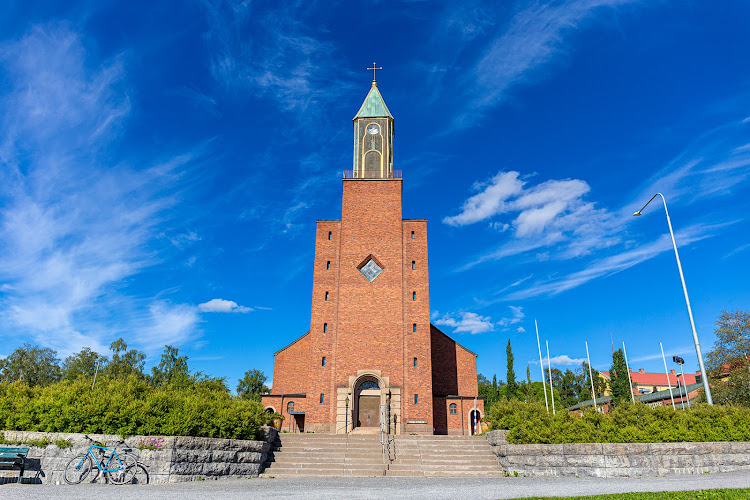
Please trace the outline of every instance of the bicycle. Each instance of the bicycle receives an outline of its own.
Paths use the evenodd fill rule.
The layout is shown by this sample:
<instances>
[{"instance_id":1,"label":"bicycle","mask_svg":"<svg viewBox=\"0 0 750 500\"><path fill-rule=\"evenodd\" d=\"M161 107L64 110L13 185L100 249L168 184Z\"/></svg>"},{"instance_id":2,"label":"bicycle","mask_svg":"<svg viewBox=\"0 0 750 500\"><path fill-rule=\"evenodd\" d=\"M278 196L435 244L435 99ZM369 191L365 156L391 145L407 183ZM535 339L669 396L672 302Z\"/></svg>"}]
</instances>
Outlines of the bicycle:
<instances>
[{"instance_id":1,"label":"bicycle","mask_svg":"<svg viewBox=\"0 0 750 500\"><path fill-rule=\"evenodd\" d=\"M69 484L79 484L87 477L95 465L108 480L114 484L124 484L132 481L137 471L138 464L136 459L131 455L124 453L120 456L115 448L109 448L98 444L88 437L84 436L92 443L86 453L76 456L69 461L64 470L64 480ZM116 441L117 444L124 444L124 441ZM110 452L109 456L105 455Z\"/></svg>"}]
</instances>

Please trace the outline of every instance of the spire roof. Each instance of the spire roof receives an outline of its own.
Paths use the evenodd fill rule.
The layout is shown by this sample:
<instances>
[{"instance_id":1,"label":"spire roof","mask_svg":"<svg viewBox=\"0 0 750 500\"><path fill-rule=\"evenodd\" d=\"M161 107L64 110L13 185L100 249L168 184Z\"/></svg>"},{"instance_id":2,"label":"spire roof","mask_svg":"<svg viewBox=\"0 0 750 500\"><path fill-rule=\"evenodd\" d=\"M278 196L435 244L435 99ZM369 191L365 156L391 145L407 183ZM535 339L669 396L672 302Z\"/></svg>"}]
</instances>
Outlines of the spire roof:
<instances>
[{"instance_id":1,"label":"spire roof","mask_svg":"<svg viewBox=\"0 0 750 500\"><path fill-rule=\"evenodd\" d=\"M394 119L387 107L377 87L376 81L373 80L372 86L359 111L353 119L362 118L388 117Z\"/></svg>"}]
</instances>

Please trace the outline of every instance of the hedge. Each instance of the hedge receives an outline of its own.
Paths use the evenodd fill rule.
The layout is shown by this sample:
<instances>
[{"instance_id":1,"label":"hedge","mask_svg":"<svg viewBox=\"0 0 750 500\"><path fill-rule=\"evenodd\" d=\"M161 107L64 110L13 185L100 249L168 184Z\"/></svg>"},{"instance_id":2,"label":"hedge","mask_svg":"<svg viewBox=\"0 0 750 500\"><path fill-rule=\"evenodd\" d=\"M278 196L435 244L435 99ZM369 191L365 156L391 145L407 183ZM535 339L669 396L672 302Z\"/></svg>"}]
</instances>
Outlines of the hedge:
<instances>
[{"instance_id":1,"label":"hedge","mask_svg":"<svg viewBox=\"0 0 750 500\"><path fill-rule=\"evenodd\" d=\"M90 382L85 380L59 382L45 387L29 387L22 382L0 383L0 429L27 431L118 434L122 436L141 435L188 436L238 439L257 439L262 425L268 423L269 416L258 402L233 397L226 391L199 382L189 387L178 387L170 385L155 387L134 377L126 380L103 379L98 381L93 391Z\"/></svg>"},{"instance_id":2,"label":"hedge","mask_svg":"<svg viewBox=\"0 0 750 500\"><path fill-rule=\"evenodd\" d=\"M498 402L491 407L487 415L492 429L508 429L507 440L513 444L541 444L587 442L616 443L641 442L698 442L721 441L750 441L750 409L734 406L709 406L704 404L696 405L690 409L674 411L671 406L660 406L652 408L642 403L623 403L604 415L592 409L585 410L582 414L559 410L556 416L547 413L544 405L511 400Z\"/></svg>"}]
</instances>

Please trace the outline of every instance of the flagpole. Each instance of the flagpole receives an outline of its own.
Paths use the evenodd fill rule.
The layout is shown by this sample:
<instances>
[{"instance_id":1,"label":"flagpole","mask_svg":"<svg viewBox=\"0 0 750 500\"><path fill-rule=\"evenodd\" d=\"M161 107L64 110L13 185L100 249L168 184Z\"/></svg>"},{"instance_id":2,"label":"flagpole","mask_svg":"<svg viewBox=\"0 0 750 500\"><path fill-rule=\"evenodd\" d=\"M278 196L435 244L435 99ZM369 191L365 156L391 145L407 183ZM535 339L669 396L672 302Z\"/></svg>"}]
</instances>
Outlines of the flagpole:
<instances>
[{"instance_id":1,"label":"flagpole","mask_svg":"<svg viewBox=\"0 0 750 500\"><path fill-rule=\"evenodd\" d=\"M535 325L538 348L540 362L540 366L542 378L543 387L544 391L545 404L548 414L549 412L549 407L547 395L546 390L545 376L543 364L543 360L541 350L538 329L538 325L535 317Z\"/></svg>"},{"instance_id":2,"label":"flagpole","mask_svg":"<svg viewBox=\"0 0 750 500\"><path fill-rule=\"evenodd\" d=\"M593 376L592 372L590 359L588 346L587 341L585 341L587 357L588 366L589 370L591 385L592 394L594 409L597 410L596 401L596 395L594 387Z\"/></svg>"},{"instance_id":3,"label":"flagpole","mask_svg":"<svg viewBox=\"0 0 750 500\"><path fill-rule=\"evenodd\" d=\"M632 380L629 367L628 360L625 348L625 344L623 340L622 345L623 343L623 351L626 364L626 368L628 372L628 377L631 389L631 399L633 403L635 402L634 397Z\"/></svg>"},{"instance_id":4,"label":"flagpole","mask_svg":"<svg viewBox=\"0 0 750 500\"><path fill-rule=\"evenodd\" d=\"M548 341L546 339L547 356L548 360L549 378L550 389L552 406L553 414L553 416L557 413L555 412L554 397L552 379L551 366Z\"/></svg>"}]
</instances>

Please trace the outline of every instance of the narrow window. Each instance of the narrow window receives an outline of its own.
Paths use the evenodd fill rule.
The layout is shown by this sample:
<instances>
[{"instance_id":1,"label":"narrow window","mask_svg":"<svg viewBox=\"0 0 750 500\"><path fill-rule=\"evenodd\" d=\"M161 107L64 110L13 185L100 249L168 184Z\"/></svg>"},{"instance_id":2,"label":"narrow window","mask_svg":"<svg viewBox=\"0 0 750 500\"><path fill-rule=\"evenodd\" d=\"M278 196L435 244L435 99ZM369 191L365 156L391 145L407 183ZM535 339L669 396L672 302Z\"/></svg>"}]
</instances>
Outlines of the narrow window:
<instances>
[{"instance_id":1,"label":"narrow window","mask_svg":"<svg viewBox=\"0 0 750 500\"><path fill-rule=\"evenodd\" d=\"M413 325L413 332L416 332L417 330L417 325L415 322Z\"/></svg>"},{"instance_id":2,"label":"narrow window","mask_svg":"<svg viewBox=\"0 0 750 500\"><path fill-rule=\"evenodd\" d=\"M289 402L287 406L287 413L292 414L290 413L294 412L294 402Z\"/></svg>"},{"instance_id":3,"label":"narrow window","mask_svg":"<svg viewBox=\"0 0 750 500\"><path fill-rule=\"evenodd\" d=\"M322 366L326 366L326 357L322 357Z\"/></svg>"},{"instance_id":4,"label":"narrow window","mask_svg":"<svg viewBox=\"0 0 750 500\"><path fill-rule=\"evenodd\" d=\"M320 395L320 404L323 404L324 402L324 395L322 392Z\"/></svg>"},{"instance_id":5,"label":"narrow window","mask_svg":"<svg viewBox=\"0 0 750 500\"><path fill-rule=\"evenodd\" d=\"M330 270L331 264L331 262L329 261L327 261L326 268L328 270Z\"/></svg>"},{"instance_id":6,"label":"narrow window","mask_svg":"<svg viewBox=\"0 0 750 500\"><path fill-rule=\"evenodd\" d=\"M451 403L449 406L450 414L457 414L457 406L455 403Z\"/></svg>"},{"instance_id":7,"label":"narrow window","mask_svg":"<svg viewBox=\"0 0 750 500\"><path fill-rule=\"evenodd\" d=\"M325 293L325 301L328 301L329 299L329 293L327 290Z\"/></svg>"},{"instance_id":8,"label":"narrow window","mask_svg":"<svg viewBox=\"0 0 750 500\"><path fill-rule=\"evenodd\" d=\"M411 239L415 239L415 232L413 231L411 231Z\"/></svg>"},{"instance_id":9,"label":"narrow window","mask_svg":"<svg viewBox=\"0 0 750 500\"><path fill-rule=\"evenodd\" d=\"M416 301L416 291L413 292L413 296L412 300L415 301Z\"/></svg>"},{"instance_id":10,"label":"narrow window","mask_svg":"<svg viewBox=\"0 0 750 500\"><path fill-rule=\"evenodd\" d=\"M412 261L411 266L412 266L412 270L415 270L415 261Z\"/></svg>"},{"instance_id":11,"label":"narrow window","mask_svg":"<svg viewBox=\"0 0 750 500\"><path fill-rule=\"evenodd\" d=\"M328 233L328 240L332 240L332 233L330 230Z\"/></svg>"},{"instance_id":12,"label":"narrow window","mask_svg":"<svg viewBox=\"0 0 750 500\"><path fill-rule=\"evenodd\" d=\"M417 405L418 403L418 395L416 394L414 394L414 405Z\"/></svg>"},{"instance_id":13,"label":"narrow window","mask_svg":"<svg viewBox=\"0 0 750 500\"><path fill-rule=\"evenodd\" d=\"M328 327L327 323L324 323L323 328L323 332L326 333L328 328Z\"/></svg>"},{"instance_id":14,"label":"narrow window","mask_svg":"<svg viewBox=\"0 0 750 500\"><path fill-rule=\"evenodd\" d=\"M417 357L414 357L413 359L413 363L414 367L417 367Z\"/></svg>"}]
</instances>

